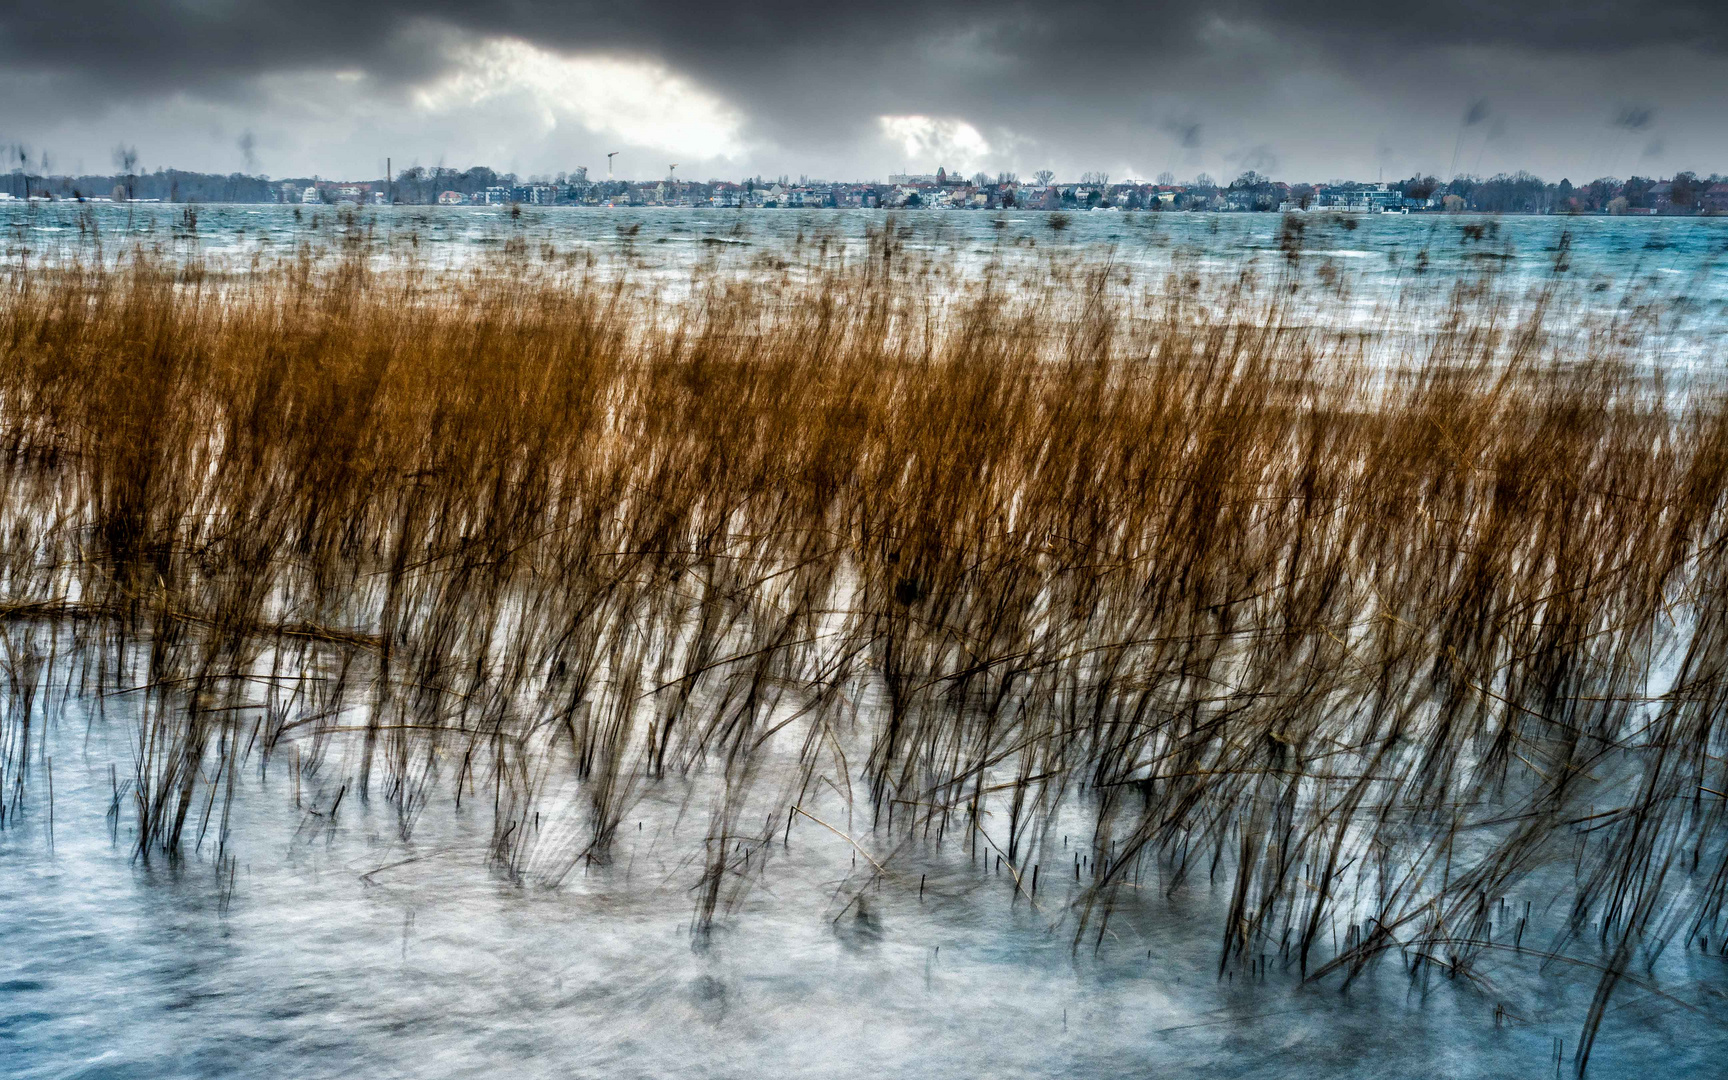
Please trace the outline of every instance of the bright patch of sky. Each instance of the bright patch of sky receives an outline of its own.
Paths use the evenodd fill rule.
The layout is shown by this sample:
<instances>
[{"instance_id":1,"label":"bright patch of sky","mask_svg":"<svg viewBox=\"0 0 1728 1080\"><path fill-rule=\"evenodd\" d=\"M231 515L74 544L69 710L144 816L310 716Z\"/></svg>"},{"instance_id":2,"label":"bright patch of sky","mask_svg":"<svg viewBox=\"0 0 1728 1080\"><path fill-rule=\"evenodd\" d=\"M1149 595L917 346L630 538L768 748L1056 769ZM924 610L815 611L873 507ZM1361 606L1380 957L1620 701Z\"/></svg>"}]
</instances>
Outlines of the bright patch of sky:
<instances>
[{"instance_id":1,"label":"bright patch of sky","mask_svg":"<svg viewBox=\"0 0 1728 1080\"><path fill-rule=\"evenodd\" d=\"M417 108L436 117L458 119L466 112L503 108L519 118L516 135L545 139L572 125L589 132L612 135L630 145L705 160L735 158L745 151L743 116L723 101L661 65L648 61L607 56L565 56L507 37L461 46L452 51L453 68L412 95Z\"/></svg>"},{"instance_id":2,"label":"bright patch of sky","mask_svg":"<svg viewBox=\"0 0 1728 1080\"><path fill-rule=\"evenodd\" d=\"M880 116L879 124L883 137L903 151L908 168L916 172L930 172L941 167L963 172L983 166L992 153L991 144L977 128L964 120L916 115Z\"/></svg>"}]
</instances>

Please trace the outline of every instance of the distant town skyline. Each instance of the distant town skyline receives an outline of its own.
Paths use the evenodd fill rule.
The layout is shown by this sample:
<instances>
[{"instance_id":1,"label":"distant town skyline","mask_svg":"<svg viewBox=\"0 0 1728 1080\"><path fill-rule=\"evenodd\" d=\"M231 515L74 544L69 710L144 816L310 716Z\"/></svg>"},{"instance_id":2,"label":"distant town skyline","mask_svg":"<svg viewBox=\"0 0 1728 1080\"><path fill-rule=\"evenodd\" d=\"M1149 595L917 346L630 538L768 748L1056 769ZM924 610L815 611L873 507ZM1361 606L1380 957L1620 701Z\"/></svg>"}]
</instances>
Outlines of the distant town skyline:
<instances>
[{"instance_id":1,"label":"distant town skyline","mask_svg":"<svg viewBox=\"0 0 1728 1080\"><path fill-rule=\"evenodd\" d=\"M39 4L0 11L0 137L15 165L58 174L111 171L116 146L135 146L145 169L164 164L205 171L338 176L382 175L387 154L400 165L483 162L526 176L586 167L598 177L615 151L621 175L662 175L673 161L689 177L798 174L864 178L948 168L993 172L1232 177L1247 169L1309 180L1530 172L1580 183L1600 177L1728 170L1728 114L1718 99L1728 80L1728 6L1712 0L1677 0L1654 8L1625 1L1463 0L1439 9L1404 10L1353 2L1313 7L1280 0L1238 0L1202 5L1084 0L1065 5L953 2L815 6L767 0L740 14L676 3L624 8L590 2L391 0L365 5L94 0L73 20Z\"/></svg>"},{"instance_id":2,"label":"distant town skyline","mask_svg":"<svg viewBox=\"0 0 1728 1080\"><path fill-rule=\"evenodd\" d=\"M1728 176L1681 171L1668 178L1637 176L1575 184L1565 177L1554 183L1522 171L1488 178L1418 176L1388 183L1343 180L1320 184L1290 183L1250 170L1226 181L1203 174L1181 183L1168 171L1151 182L1088 172L1077 181L1060 179L1047 169L1024 178L1012 173L892 174L885 181L830 181L806 176L723 180L590 178L585 168L550 176L521 177L482 166L465 169L412 167L384 178L290 178L164 170L86 175L35 175L18 169L7 176L0 202L49 199L83 202L274 203L299 206L419 205L520 207L675 207L735 209L1090 210L1242 212L1446 213L1728 216Z\"/></svg>"}]
</instances>

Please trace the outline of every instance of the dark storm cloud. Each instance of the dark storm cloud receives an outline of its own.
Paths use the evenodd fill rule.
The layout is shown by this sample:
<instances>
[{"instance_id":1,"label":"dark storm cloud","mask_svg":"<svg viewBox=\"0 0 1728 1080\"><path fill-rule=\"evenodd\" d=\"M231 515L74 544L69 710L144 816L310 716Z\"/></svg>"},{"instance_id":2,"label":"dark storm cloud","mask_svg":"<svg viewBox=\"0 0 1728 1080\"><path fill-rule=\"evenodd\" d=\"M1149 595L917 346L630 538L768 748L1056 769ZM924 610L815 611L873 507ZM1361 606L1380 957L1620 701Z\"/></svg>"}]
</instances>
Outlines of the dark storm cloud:
<instances>
[{"instance_id":1,"label":"dark storm cloud","mask_svg":"<svg viewBox=\"0 0 1728 1080\"><path fill-rule=\"evenodd\" d=\"M1164 131L1172 135L1184 149L1197 149L1201 146L1203 127L1200 122L1189 119L1168 119L1161 125Z\"/></svg>"},{"instance_id":2,"label":"dark storm cloud","mask_svg":"<svg viewBox=\"0 0 1728 1080\"><path fill-rule=\"evenodd\" d=\"M1263 144L1259 144L1234 155L1232 159L1235 167L1240 170L1250 170L1265 174L1272 172L1278 168L1279 159L1270 146Z\"/></svg>"},{"instance_id":3,"label":"dark storm cloud","mask_svg":"<svg viewBox=\"0 0 1728 1080\"><path fill-rule=\"evenodd\" d=\"M1219 3L1083 0L1062 4L891 0L862 5L773 0L733 7L678 1L630 5L594 0L515 0L505 3L422 0L263 2L256 0L99 0L78 6L76 19L52 5L10 2L0 16L0 61L12 67L61 72L141 88L190 88L273 70L359 68L386 78L415 78L438 62L403 38L403 30L425 20L472 33L508 34L562 49L618 49L653 54L719 82L767 83L786 71L816 64L838 71L884 63L902 70L895 58L944 39L996 72L1065 83L1097 78L1099 61L1168 57L1223 50L1239 30L1385 50L1427 49L1447 45L1485 45L1544 51L1615 51L1653 44L1721 51L1728 47L1728 6L1717 0L1672 0L1657 6L1616 0L1459 0L1448 5L1399 8L1362 0L1318 4L1268 0L1225 0Z\"/></svg>"},{"instance_id":4,"label":"dark storm cloud","mask_svg":"<svg viewBox=\"0 0 1728 1080\"><path fill-rule=\"evenodd\" d=\"M49 5L0 1L0 75L38 80L44 107L88 117L115 102L175 94L234 105L257 95L260 74L358 71L370 92L414 87L449 69L454 43L505 35L564 52L627 54L650 58L739 104L755 133L786 147L857 141L883 113L963 116L981 127L999 123L1036 142L1076 144L1089 154L1153 142L1225 161L1229 145L1254 145L1263 163L1284 150L1236 123L1296 72L1373 85L1404 104L1448 97L1447 112L1472 88L1419 81L1419 60L1445 50L1490 49L1529 57L1592 60L1639 49L1673 48L1728 58L1728 5L1719 0L1673 0L1654 6L1622 0L1459 0L1444 6L1399 7L1361 0L1318 4L1285 0L1076 0L1061 4L1023 0L889 0L860 4L776 0L722 6L674 0L645 5L596 0L384 0L356 5L348 0L91 0L72 17ZM1311 131L1288 131L1278 138L1300 139L1338 120L1319 117ZM1481 100L1463 118L1471 128L1488 116Z\"/></svg>"},{"instance_id":5,"label":"dark storm cloud","mask_svg":"<svg viewBox=\"0 0 1728 1080\"><path fill-rule=\"evenodd\" d=\"M1641 131L1649 127L1654 119L1654 110L1647 106L1636 106L1625 106L1615 115L1614 126L1631 131Z\"/></svg>"}]
</instances>

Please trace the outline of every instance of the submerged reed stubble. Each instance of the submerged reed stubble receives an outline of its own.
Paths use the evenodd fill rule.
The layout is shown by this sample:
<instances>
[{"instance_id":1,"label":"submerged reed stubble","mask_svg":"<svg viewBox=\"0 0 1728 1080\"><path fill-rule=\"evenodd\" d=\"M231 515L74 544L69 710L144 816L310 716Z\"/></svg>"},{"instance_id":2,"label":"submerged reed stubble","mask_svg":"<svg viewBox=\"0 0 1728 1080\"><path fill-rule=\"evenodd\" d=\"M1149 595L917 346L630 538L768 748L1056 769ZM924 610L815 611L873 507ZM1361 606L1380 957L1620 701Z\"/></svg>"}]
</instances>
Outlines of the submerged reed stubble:
<instances>
[{"instance_id":1,"label":"submerged reed stubble","mask_svg":"<svg viewBox=\"0 0 1728 1080\"><path fill-rule=\"evenodd\" d=\"M518 264L444 275L306 258L223 281L152 262L18 274L0 305L4 657L10 697L0 733L6 813L23 801L31 737L56 689L104 711L126 701L137 749L114 811L134 815L139 853L172 857L212 841L220 864L241 769L289 768L317 782L307 808L333 817L342 798L385 800L405 838L434 797L491 807L493 864L509 878L555 885L582 863L603 862L632 805L656 785L680 785L707 806L697 921L712 921L758 880L783 832L824 784L869 817L845 833L880 877L902 843L956 843L1003 860L1017 888L1052 851L1056 811L1078 806L1092 822L1068 915L1048 887L1038 900L1090 947L1145 862L1231 882L1220 970L1276 956L1303 978L1354 977L1389 955L1415 978L1468 976L1490 950L1575 948L1602 974L1577 1067L1620 980L1637 979L1670 939L1721 941L1728 884L1722 725L1728 684L1728 578L1723 569L1728 413L1716 382L1670 386L1620 344L1636 325L1558 331L1552 294L1514 308L1487 281L1459 285L1431 330L1367 362L1361 336L1328 325L1288 268L1269 280L1135 282L1106 260L1025 284L991 271L937 305L890 229L855 263L822 259L764 282L709 265L675 303L630 280ZM1496 903L1536 878L1571 904L1564 937L1530 945Z\"/></svg>"}]
</instances>

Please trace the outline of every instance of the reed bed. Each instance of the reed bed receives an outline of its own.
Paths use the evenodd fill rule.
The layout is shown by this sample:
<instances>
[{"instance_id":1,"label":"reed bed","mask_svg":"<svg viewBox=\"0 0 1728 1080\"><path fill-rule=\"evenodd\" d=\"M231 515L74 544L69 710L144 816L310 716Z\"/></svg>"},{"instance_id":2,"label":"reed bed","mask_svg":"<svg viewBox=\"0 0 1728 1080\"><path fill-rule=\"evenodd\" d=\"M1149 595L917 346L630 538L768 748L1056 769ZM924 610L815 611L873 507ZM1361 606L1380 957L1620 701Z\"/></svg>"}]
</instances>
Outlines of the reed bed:
<instances>
[{"instance_id":1,"label":"reed bed","mask_svg":"<svg viewBox=\"0 0 1728 1080\"><path fill-rule=\"evenodd\" d=\"M1304 275L1298 235L1272 270L1214 281L1187 272L1141 282L1105 257L1048 265L1033 282L990 268L933 302L929 275L886 229L863 258L704 265L673 298L624 274L517 250L463 271L377 270L365 258L289 259L225 277L140 256L100 269L69 264L12 273L0 308L0 647L8 688L0 735L6 815L23 812L33 733L69 698L133 732L135 752L113 795L145 858L226 849L229 808L253 771L291 769L313 812L334 817L344 799L383 800L405 839L432 803L474 803L492 814L491 863L511 881L555 886L580 866L605 863L630 809L658 788L682 791L704 836L693 893L698 925L720 918L767 874L793 823L808 818L841 833L894 888L919 887L894 866L904 847L950 845L1003 860L1016 890L1039 904L1092 948L1145 865L1221 882L1220 971L1276 961L1299 978L1348 982L1378 964L1464 981L1506 950L1570 957L1600 978L1576 1060L1579 1071L1617 986L1647 983L1662 949L1723 946L1728 879L1723 717L1728 717L1728 411L1718 382L1653 367L1637 347L1640 315L1591 321L1552 287L1514 298L1484 276L1427 305L1430 331L1379 338L1327 324L1328 285ZM1506 897L1537 887L1562 899L1563 925L1537 942ZM1060 818L1088 829L1067 907L1048 883L1072 855L1052 846ZM839 796L854 813L849 826L813 809Z\"/></svg>"}]
</instances>

